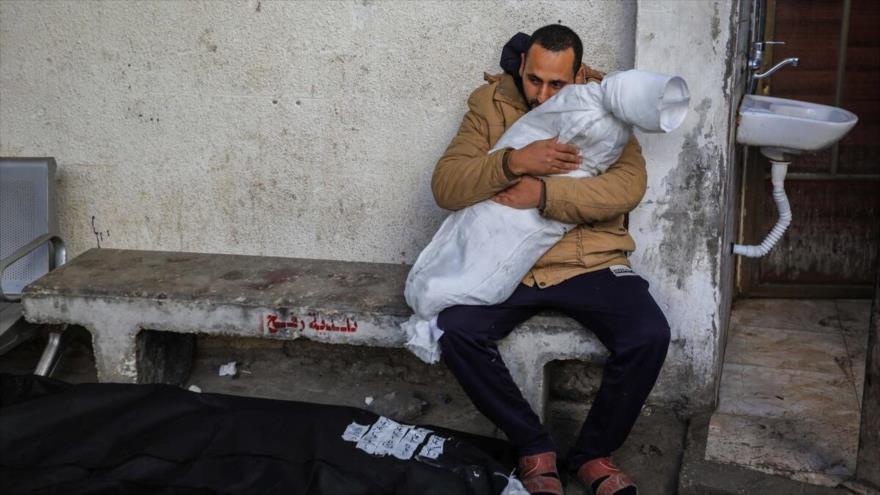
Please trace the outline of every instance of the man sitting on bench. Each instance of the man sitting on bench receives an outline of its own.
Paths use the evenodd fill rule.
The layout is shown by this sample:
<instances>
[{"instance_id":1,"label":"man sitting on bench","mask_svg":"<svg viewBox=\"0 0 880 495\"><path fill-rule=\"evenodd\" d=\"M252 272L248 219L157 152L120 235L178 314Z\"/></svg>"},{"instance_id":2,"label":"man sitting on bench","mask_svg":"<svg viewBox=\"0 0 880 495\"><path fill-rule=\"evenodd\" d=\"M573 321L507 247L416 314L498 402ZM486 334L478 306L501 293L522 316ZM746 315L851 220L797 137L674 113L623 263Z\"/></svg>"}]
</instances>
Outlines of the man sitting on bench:
<instances>
[{"instance_id":1,"label":"man sitting on bench","mask_svg":"<svg viewBox=\"0 0 880 495\"><path fill-rule=\"evenodd\" d=\"M624 216L638 205L646 190L645 162L635 138L628 143L619 160L600 176L580 179L550 176L573 169L579 161L574 148L551 139L535 142L519 150L503 149L488 154L505 130L529 110L540 105L566 85L602 77L581 63L583 45L575 32L559 24L539 28L527 41L521 36L510 41L525 41L519 63L505 64L506 75L487 77L488 83L474 90L468 101L469 108L459 130L435 168L431 187L439 207L455 211L489 198L513 208L538 208L542 216L577 225L538 261L509 299L495 306L453 306L440 313L437 324L444 333L440 340L443 358L477 408L504 432L520 453L519 474L530 493L561 494L554 442L515 384L495 345L519 324L545 308L564 312L594 332L610 352L598 392L579 436L567 459L567 467L598 495L637 493L634 483L611 462L610 455L622 445L633 426L665 360L670 334L667 320L648 291L648 283L631 269L626 254L636 248L624 225Z\"/></svg>"}]
</instances>

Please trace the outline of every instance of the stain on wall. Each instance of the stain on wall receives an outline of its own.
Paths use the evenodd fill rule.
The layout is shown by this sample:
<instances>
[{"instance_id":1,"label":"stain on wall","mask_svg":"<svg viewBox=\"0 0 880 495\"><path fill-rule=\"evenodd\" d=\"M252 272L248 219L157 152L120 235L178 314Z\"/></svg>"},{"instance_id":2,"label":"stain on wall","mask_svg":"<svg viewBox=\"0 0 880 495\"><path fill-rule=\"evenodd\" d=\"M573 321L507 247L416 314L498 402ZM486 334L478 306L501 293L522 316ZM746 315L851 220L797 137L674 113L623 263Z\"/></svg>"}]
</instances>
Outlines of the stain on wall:
<instances>
[{"instance_id":1,"label":"stain on wall","mask_svg":"<svg viewBox=\"0 0 880 495\"><path fill-rule=\"evenodd\" d=\"M722 150L726 145L726 135L716 136L714 129L707 128L707 117L712 110L712 100L707 97L692 107L692 111L697 115L698 121L684 137L676 166L663 179L666 197L676 199L667 203L665 210L655 210L657 222L669 226L660 232L661 236L658 248L663 259L669 260L664 266L667 276L674 282L677 289L683 289L693 272L706 270L705 262L713 274L717 269L720 239L721 204L719 200L722 184L719 180Z\"/></svg>"},{"instance_id":2,"label":"stain on wall","mask_svg":"<svg viewBox=\"0 0 880 495\"><path fill-rule=\"evenodd\" d=\"M110 230L99 231L96 225L96 217L93 215L91 218L91 224L97 247L100 248L101 246L101 242L104 241L105 237L109 240L110 236Z\"/></svg>"}]
</instances>

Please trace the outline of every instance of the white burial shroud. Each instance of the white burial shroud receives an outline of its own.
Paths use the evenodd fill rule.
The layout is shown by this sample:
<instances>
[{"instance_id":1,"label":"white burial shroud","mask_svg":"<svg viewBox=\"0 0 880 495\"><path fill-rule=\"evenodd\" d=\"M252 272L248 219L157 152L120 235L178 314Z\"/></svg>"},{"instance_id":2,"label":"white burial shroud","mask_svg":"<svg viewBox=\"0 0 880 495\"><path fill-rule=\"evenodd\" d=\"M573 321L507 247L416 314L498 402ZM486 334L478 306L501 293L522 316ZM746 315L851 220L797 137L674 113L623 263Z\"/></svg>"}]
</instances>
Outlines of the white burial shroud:
<instances>
[{"instance_id":1,"label":"white burial shroud","mask_svg":"<svg viewBox=\"0 0 880 495\"><path fill-rule=\"evenodd\" d=\"M450 214L418 257L406 280L405 298L415 314L401 326L407 335L406 347L423 360L430 363L436 362L440 355L438 341L443 332L436 324L437 316L443 309L456 305L492 305L506 300L538 259L575 226L543 217L534 209L517 209L487 200ZM490 152L507 147L519 149L535 141L558 136L559 141L578 146L583 160L579 169L561 175L578 178L591 177L605 172L619 157L631 134L631 125L650 133L670 132L681 124L687 114L689 92L685 81L679 77L637 70L610 73L601 82L566 86L550 99L524 115L507 130Z\"/></svg>"}]
</instances>

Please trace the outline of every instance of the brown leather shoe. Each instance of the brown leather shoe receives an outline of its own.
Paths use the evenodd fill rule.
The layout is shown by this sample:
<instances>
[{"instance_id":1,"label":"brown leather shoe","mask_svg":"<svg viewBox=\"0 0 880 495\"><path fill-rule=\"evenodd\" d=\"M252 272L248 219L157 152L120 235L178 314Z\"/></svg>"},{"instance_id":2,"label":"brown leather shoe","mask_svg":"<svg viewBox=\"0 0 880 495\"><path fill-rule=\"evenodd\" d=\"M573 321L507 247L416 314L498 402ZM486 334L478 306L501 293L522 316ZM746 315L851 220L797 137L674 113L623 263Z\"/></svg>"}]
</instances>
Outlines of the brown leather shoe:
<instances>
[{"instance_id":1,"label":"brown leather shoe","mask_svg":"<svg viewBox=\"0 0 880 495\"><path fill-rule=\"evenodd\" d=\"M562 485L560 481L556 465L556 456L555 452L547 452L543 453L520 457L518 465L520 480L527 491L531 494L563 495Z\"/></svg>"},{"instance_id":2,"label":"brown leather shoe","mask_svg":"<svg viewBox=\"0 0 880 495\"><path fill-rule=\"evenodd\" d=\"M585 463L578 469L577 474L578 478L591 490L594 495L638 495L638 490L634 482L625 474L611 461L610 457L604 457L591 460Z\"/></svg>"}]
</instances>

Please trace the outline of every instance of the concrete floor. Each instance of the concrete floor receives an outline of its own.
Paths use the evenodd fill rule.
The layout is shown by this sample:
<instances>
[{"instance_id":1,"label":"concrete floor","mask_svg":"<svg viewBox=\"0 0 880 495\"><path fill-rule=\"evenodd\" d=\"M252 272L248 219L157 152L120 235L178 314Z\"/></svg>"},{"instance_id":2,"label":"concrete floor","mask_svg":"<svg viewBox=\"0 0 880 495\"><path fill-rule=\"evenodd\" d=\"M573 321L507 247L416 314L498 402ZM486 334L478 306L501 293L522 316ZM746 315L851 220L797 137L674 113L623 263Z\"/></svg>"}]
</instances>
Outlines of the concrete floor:
<instances>
[{"instance_id":1,"label":"concrete floor","mask_svg":"<svg viewBox=\"0 0 880 495\"><path fill-rule=\"evenodd\" d=\"M835 486L853 475L857 457L859 422L870 311L870 300L774 300L740 300L734 306L722 373L719 404L708 425L707 460L733 464L818 485Z\"/></svg>"}]
</instances>

